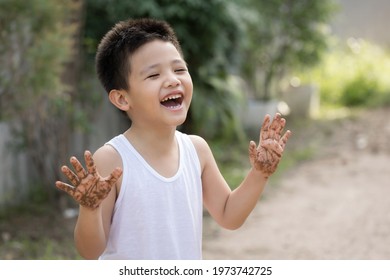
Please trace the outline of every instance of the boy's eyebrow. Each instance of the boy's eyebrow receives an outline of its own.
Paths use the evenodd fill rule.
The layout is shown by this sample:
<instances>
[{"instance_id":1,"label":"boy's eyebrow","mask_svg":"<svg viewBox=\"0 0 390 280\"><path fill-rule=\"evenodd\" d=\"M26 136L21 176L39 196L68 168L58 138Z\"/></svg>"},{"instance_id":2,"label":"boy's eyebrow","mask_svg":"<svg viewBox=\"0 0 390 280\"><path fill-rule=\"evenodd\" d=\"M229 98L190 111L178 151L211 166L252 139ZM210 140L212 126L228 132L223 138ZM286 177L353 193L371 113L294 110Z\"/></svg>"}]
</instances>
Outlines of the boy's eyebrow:
<instances>
[{"instance_id":1,"label":"boy's eyebrow","mask_svg":"<svg viewBox=\"0 0 390 280\"><path fill-rule=\"evenodd\" d=\"M180 64L182 63L186 65L188 64L182 59L176 59L172 61L172 64Z\"/></svg>"},{"instance_id":2,"label":"boy's eyebrow","mask_svg":"<svg viewBox=\"0 0 390 280\"><path fill-rule=\"evenodd\" d=\"M156 68L160 65L158 64L152 64L154 65L147 66L147 67L142 69L140 72L141 75L149 71L150 70L154 69L152 68Z\"/></svg>"}]
</instances>

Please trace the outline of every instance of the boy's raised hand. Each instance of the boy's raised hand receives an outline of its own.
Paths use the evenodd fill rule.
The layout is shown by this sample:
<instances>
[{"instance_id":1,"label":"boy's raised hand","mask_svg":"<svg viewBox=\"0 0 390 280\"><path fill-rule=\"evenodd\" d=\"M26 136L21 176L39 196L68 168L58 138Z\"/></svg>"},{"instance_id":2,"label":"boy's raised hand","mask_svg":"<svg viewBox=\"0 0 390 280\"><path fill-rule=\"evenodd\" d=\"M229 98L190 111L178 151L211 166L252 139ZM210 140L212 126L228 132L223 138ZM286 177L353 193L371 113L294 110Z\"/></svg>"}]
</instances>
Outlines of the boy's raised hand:
<instances>
[{"instance_id":1,"label":"boy's raised hand","mask_svg":"<svg viewBox=\"0 0 390 280\"><path fill-rule=\"evenodd\" d=\"M286 121L278 112L272 121L270 115L266 114L263 124L261 128L260 133L259 145L257 147L255 142L251 140L249 147L249 156L252 167L257 170L262 172L266 178L267 178L275 172L282 156L287 141L291 134L291 131L287 130L282 137L282 132L284 128Z\"/></svg>"},{"instance_id":2,"label":"boy's raised hand","mask_svg":"<svg viewBox=\"0 0 390 280\"><path fill-rule=\"evenodd\" d=\"M87 169L84 169L82 165L75 157L71 157L70 161L75 171L74 173L68 166L64 166L60 169L67 178L68 178L72 185L59 181L56 182L56 187L66 192L82 206L92 209L96 209L107 196L118 179L122 175L122 171L120 168L116 168L110 175L103 179L98 173L90 152L86 150L84 156Z\"/></svg>"}]
</instances>

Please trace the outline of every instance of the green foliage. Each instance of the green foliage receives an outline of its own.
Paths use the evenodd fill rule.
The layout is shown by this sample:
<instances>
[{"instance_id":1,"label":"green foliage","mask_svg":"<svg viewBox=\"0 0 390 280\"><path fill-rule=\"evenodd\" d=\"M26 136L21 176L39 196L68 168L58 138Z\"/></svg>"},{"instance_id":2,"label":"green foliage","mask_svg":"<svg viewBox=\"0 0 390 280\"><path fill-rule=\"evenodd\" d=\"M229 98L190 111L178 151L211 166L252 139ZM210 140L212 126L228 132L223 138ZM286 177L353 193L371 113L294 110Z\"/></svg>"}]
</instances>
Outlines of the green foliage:
<instances>
[{"instance_id":1,"label":"green foliage","mask_svg":"<svg viewBox=\"0 0 390 280\"><path fill-rule=\"evenodd\" d=\"M57 167L66 153L68 145L67 141L73 109L72 98L70 94L70 85L63 82L66 66L72 56L73 38L75 26L68 21L74 8L73 2L62 0L38 0L34 1L12 0L1 0L0 5L0 21L1 25L0 40L0 60L2 67L0 71L0 106L1 118L12 120L9 124L14 124L13 130L15 134L14 146L26 152L31 163L29 168L36 177L29 180L39 179L50 196L54 195L53 183L59 176Z\"/></svg>"},{"instance_id":2,"label":"green foliage","mask_svg":"<svg viewBox=\"0 0 390 280\"><path fill-rule=\"evenodd\" d=\"M0 40L2 47L0 55L2 64L7 66L2 69L0 92L3 101L7 98L7 105L2 106L3 116L15 112L14 108L21 108L30 107L34 101L43 97L52 100L59 99L66 101L60 94L63 88L61 77L63 65L69 55L69 38L63 35L70 32L66 30L65 25L61 26L58 22L64 19L66 12L66 5L59 0L55 1L42 1L3 0L0 4L0 21L2 25ZM10 100L14 106L13 110L9 110Z\"/></svg>"},{"instance_id":3,"label":"green foliage","mask_svg":"<svg viewBox=\"0 0 390 280\"><path fill-rule=\"evenodd\" d=\"M233 76L228 76L225 80L214 78L205 79L205 82L200 90L195 89L195 92L191 106L195 108L192 112L192 116L195 121L192 128L199 134L208 137L208 138L224 140L228 142L233 139L242 140L243 136L240 124L238 120L237 115L243 102L240 85L240 78Z\"/></svg>"},{"instance_id":4,"label":"green foliage","mask_svg":"<svg viewBox=\"0 0 390 280\"><path fill-rule=\"evenodd\" d=\"M221 70L226 71L225 66L231 64L227 61L234 55L235 45L237 45L237 29L228 9L231 1L213 0L209 1L187 0L174 1L164 0L135 0L131 1L121 0L111 0L108 6L108 0L88 0L87 4L86 27L86 42L92 55L94 55L97 45L104 34L118 21L132 18L151 17L168 21L173 27L181 43L185 57L190 67L194 69L195 81L197 80L197 72L200 67L211 67L210 72L217 75L219 72L218 66L223 68Z\"/></svg>"},{"instance_id":5,"label":"green foliage","mask_svg":"<svg viewBox=\"0 0 390 280\"><path fill-rule=\"evenodd\" d=\"M64 93L64 86L61 81L63 66L70 54L70 39L71 27L66 27L64 23L68 7L63 0L51 1L42 1L2 0L0 4L0 20L3 28L0 37L1 52L0 57L3 66L0 84L0 104L3 117L13 118L28 113L29 108L42 109L41 114L47 117L51 116L51 111L56 111L59 106L70 101ZM48 105L43 108L40 104Z\"/></svg>"},{"instance_id":6,"label":"green foliage","mask_svg":"<svg viewBox=\"0 0 390 280\"><path fill-rule=\"evenodd\" d=\"M390 105L390 81L387 74L390 73L390 53L382 48L366 41L351 38L345 43L336 42L334 46L324 57L323 62L316 67L305 72L301 75L303 82L309 82L318 84L320 89L321 99L322 104L326 106L346 106L350 107L363 106L375 106Z\"/></svg>"},{"instance_id":7,"label":"green foliage","mask_svg":"<svg viewBox=\"0 0 390 280\"><path fill-rule=\"evenodd\" d=\"M341 104L348 106L358 106L367 103L369 99L373 98L373 97L378 90L378 82L374 79L367 77L363 75L359 75L355 77L355 78L345 85L343 92L340 99Z\"/></svg>"},{"instance_id":8,"label":"green foliage","mask_svg":"<svg viewBox=\"0 0 390 280\"><path fill-rule=\"evenodd\" d=\"M308 67L316 64L319 60L328 43L327 23L336 10L336 6L332 0L300 0L296 1L282 0L268 1L246 0L246 16L242 19L247 22L246 29L248 41L246 45L246 56L245 58L248 63L244 63L244 72L251 83L255 96L261 99L267 100L273 97L277 91L281 81L290 71L303 66Z\"/></svg>"}]
</instances>

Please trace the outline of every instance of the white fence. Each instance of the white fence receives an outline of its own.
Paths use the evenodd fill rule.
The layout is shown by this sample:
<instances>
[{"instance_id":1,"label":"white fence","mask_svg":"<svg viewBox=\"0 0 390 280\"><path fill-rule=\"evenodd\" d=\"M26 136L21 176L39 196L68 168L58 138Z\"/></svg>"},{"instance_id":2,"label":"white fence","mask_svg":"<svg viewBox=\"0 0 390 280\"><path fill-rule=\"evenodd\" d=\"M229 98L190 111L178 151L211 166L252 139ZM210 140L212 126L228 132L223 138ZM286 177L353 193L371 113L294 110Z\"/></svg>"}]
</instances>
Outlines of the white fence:
<instances>
[{"instance_id":1,"label":"white fence","mask_svg":"<svg viewBox=\"0 0 390 280\"><path fill-rule=\"evenodd\" d=\"M8 124L0 121L0 209L4 206L13 204L19 201L26 196L28 189L28 164L26 160L26 156L22 153L19 153L12 149L12 136Z\"/></svg>"},{"instance_id":2,"label":"white fence","mask_svg":"<svg viewBox=\"0 0 390 280\"><path fill-rule=\"evenodd\" d=\"M28 162L27 157L23 152L19 152L12 148L12 144L14 140L8 124L5 122L0 122L0 209L10 205L20 203L25 199L33 180L29 178L34 176L32 172L35 162ZM69 156L74 155L81 157L85 149L89 149L93 152L107 141L118 134L123 132L128 126L127 120L119 114L117 110L108 102L103 102L102 106L96 111L100 113L96 117L90 124L90 128L88 135L78 132L74 132L71 136L71 146ZM69 162L59 163L60 164L69 164ZM55 187L53 181L53 188Z\"/></svg>"}]
</instances>

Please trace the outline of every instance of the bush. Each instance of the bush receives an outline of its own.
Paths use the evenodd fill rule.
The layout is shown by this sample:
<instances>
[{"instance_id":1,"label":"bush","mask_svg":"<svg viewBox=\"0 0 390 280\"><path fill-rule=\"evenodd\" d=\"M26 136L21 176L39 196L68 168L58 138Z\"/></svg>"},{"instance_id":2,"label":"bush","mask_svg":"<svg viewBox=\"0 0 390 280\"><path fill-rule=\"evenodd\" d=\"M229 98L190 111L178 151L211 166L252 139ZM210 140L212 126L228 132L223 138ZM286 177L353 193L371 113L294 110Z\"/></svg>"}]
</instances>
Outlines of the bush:
<instances>
[{"instance_id":1,"label":"bush","mask_svg":"<svg viewBox=\"0 0 390 280\"><path fill-rule=\"evenodd\" d=\"M355 107L361 106L368 107L374 107L390 105L390 81L387 76L390 71L390 53L382 48L366 41L359 39L349 38L346 43L338 43L324 56L322 62L313 69L300 74L303 82L318 84L320 89L321 104L327 106L331 106L344 107L342 106Z\"/></svg>"},{"instance_id":2,"label":"bush","mask_svg":"<svg viewBox=\"0 0 390 280\"><path fill-rule=\"evenodd\" d=\"M353 106L368 105L369 101L372 100L379 91L379 85L378 81L370 77L363 75L358 75L352 80L347 83L346 84L342 92L340 99L341 104L347 106Z\"/></svg>"}]
</instances>

